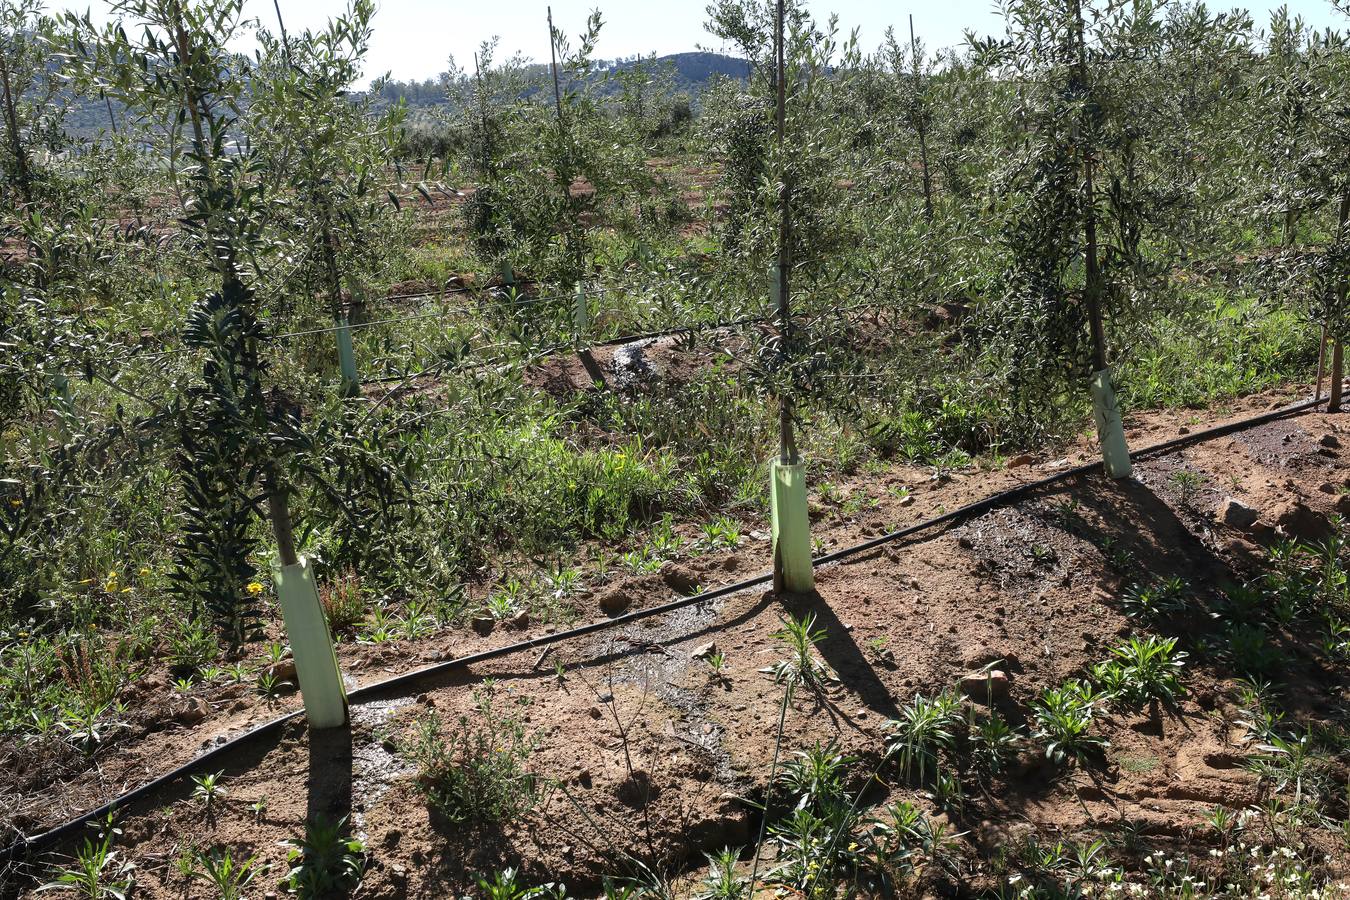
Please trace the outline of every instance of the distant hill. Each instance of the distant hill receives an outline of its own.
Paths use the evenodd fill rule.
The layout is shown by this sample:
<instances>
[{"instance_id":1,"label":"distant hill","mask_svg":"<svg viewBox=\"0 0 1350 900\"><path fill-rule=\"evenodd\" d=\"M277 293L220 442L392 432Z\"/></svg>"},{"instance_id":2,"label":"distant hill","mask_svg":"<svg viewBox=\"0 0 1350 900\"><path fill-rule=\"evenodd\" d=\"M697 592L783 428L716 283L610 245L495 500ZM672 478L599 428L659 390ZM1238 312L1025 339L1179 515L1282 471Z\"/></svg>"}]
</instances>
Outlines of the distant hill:
<instances>
[{"instance_id":1,"label":"distant hill","mask_svg":"<svg viewBox=\"0 0 1350 900\"><path fill-rule=\"evenodd\" d=\"M596 79L604 83L609 76L640 66L652 66L656 71L666 70L672 73L675 93L685 93L696 99L718 76L745 81L750 76L750 64L746 60L713 52L695 51L656 57L634 57L599 62ZM449 105L445 76L419 81L390 81L385 84L380 93L380 100L392 103L402 98L411 111L428 110ZM524 68L526 80L537 84L545 82L549 75L547 64L532 64ZM602 92L617 91L617 86L602 86Z\"/></svg>"},{"instance_id":2,"label":"distant hill","mask_svg":"<svg viewBox=\"0 0 1350 900\"><path fill-rule=\"evenodd\" d=\"M687 94L693 101L719 77L743 80L750 78L750 64L746 60L714 52L694 51L655 57L637 57L602 61L597 76L603 93L617 92L618 84L608 83L608 76L643 65L670 72L673 78L673 89L676 94ZM429 112L449 106L446 75L419 81L390 81L383 86L379 96L380 103L393 103L402 98L412 112ZM71 105L66 121L67 132L90 139L108 127L110 109L120 122L127 114L119 103L106 104L98 98L80 98ZM550 72L546 64L526 66L526 75L544 84Z\"/></svg>"},{"instance_id":3,"label":"distant hill","mask_svg":"<svg viewBox=\"0 0 1350 900\"><path fill-rule=\"evenodd\" d=\"M712 52L698 51L673 54L656 58L653 62L658 69L668 66L674 67L677 89L694 94L700 93L718 76L741 80L749 79L751 64L746 60ZM635 60L614 65L608 70L612 72L631 68L640 61Z\"/></svg>"}]
</instances>

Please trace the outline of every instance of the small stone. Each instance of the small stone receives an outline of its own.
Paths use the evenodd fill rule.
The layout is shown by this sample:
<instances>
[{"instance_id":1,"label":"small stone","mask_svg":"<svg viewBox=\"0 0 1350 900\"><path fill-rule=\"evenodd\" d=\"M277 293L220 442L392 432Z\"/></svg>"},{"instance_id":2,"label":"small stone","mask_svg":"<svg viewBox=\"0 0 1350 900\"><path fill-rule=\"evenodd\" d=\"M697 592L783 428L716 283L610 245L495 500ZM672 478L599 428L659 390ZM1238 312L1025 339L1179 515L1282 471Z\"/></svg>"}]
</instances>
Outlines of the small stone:
<instances>
[{"instance_id":1,"label":"small stone","mask_svg":"<svg viewBox=\"0 0 1350 900\"><path fill-rule=\"evenodd\" d=\"M967 535L961 535L958 539L958 545L964 549L972 549L974 545L973 540Z\"/></svg>"},{"instance_id":2,"label":"small stone","mask_svg":"<svg viewBox=\"0 0 1350 900\"><path fill-rule=\"evenodd\" d=\"M1185 425L1181 425L1178 429L1178 434L1183 436L1191 433L1191 429Z\"/></svg>"},{"instance_id":3,"label":"small stone","mask_svg":"<svg viewBox=\"0 0 1350 900\"><path fill-rule=\"evenodd\" d=\"M1007 460L1005 467L1009 469L1030 466L1034 461L1034 457L1030 454L1023 453L1012 457Z\"/></svg>"},{"instance_id":4,"label":"small stone","mask_svg":"<svg viewBox=\"0 0 1350 900\"><path fill-rule=\"evenodd\" d=\"M393 849L397 847L401 840L403 833L399 828L391 828L385 835L382 840L382 845L387 849Z\"/></svg>"},{"instance_id":5,"label":"small stone","mask_svg":"<svg viewBox=\"0 0 1350 900\"><path fill-rule=\"evenodd\" d=\"M610 703L614 698L611 692L606 691L601 693L597 696L597 700L601 703Z\"/></svg>"},{"instance_id":6,"label":"small stone","mask_svg":"<svg viewBox=\"0 0 1350 900\"><path fill-rule=\"evenodd\" d=\"M1006 697L1008 693L1009 681L1007 674L1000 670L992 670L987 672L977 672L966 675L960 681L960 686L963 692L973 700L980 702L987 701L991 695L995 699L1000 699Z\"/></svg>"},{"instance_id":7,"label":"small stone","mask_svg":"<svg viewBox=\"0 0 1350 900\"><path fill-rule=\"evenodd\" d=\"M486 615L479 615L473 617L470 624L473 631L482 636L488 636L493 630L497 621L493 617Z\"/></svg>"},{"instance_id":8,"label":"small stone","mask_svg":"<svg viewBox=\"0 0 1350 900\"><path fill-rule=\"evenodd\" d=\"M523 610L506 620L506 625L510 628L517 630L522 630L528 627L530 623L530 616L529 611Z\"/></svg>"},{"instance_id":9,"label":"small stone","mask_svg":"<svg viewBox=\"0 0 1350 900\"><path fill-rule=\"evenodd\" d=\"M1233 497L1227 497L1221 503L1217 512L1218 519L1229 526L1241 529L1247 529L1254 525L1259 517L1256 510Z\"/></svg>"},{"instance_id":10,"label":"small stone","mask_svg":"<svg viewBox=\"0 0 1350 900\"><path fill-rule=\"evenodd\" d=\"M691 655L693 659L708 659L717 653L717 645L713 642L708 642L695 649Z\"/></svg>"},{"instance_id":11,"label":"small stone","mask_svg":"<svg viewBox=\"0 0 1350 900\"><path fill-rule=\"evenodd\" d=\"M600 719L602 715L601 710L597 707L593 706L588 709L588 714L591 718L596 720Z\"/></svg>"},{"instance_id":12,"label":"small stone","mask_svg":"<svg viewBox=\"0 0 1350 900\"><path fill-rule=\"evenodd\" d=\"M265 667L261 672L271 677L275 683L286 682L297 683L298 679L295 661L291 657L271 664Z\"/></svg>"},{"instance_id":13,"label":"small stone","mask_svg":"<svg viewBox=\"0 0 1350 900\"><path fill-rule=\"evenodd\" d=\"M687 596L693 594L699 586L699 575L686 566L672 562L667 562L660 568L660 575L665 585L678 593Z\"/></svg>"},{"instance_id":14,"label":"small stone","mask_svg":"<svg viewBox=\"0 0 1350 900\"><path fill-rule=\"evenodd\" d=\"M1340 448L1341 444L1340 440L1333 434L1327 433L1320 438L1319 443L1322 447L1335 449Z\"/></svg>"},{"instance_id":15,"label":"small stone","mask_svg":"<svg viewBox=\"0 0 1350 900\"><path fill-rule=\"evenodd\" d=\"M913 496L907 494L899 499L899 506L906 507L912 505L915 501Z\"/></svg>"},{"instance_id":16,"label":"small stone","mask_svg":"<svg viewBox=\"0 0 1350 900\"><path fill-rule=\"evenodd\" d=\"M184 725L194 725L205 719L211 713L211 706L201 697L187 697L183 703L175 708L173 715L175 721Z\"/></svg>"}]
</instances>

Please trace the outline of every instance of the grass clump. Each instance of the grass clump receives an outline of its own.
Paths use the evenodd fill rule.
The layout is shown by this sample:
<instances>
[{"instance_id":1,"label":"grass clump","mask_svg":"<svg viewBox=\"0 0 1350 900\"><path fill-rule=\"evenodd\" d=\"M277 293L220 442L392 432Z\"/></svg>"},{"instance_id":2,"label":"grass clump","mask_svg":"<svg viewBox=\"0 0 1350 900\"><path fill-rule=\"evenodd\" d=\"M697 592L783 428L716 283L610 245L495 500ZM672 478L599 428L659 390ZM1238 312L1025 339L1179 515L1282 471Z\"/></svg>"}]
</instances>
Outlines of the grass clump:
<instances>
[{"instance_id":1,"label":"grass clump","mask_svg":"<svg viewBox=\"0 0 1350 900\"><path fill-rule=\"evenodd\" d=\"M475 715L462 715L453 726L447 727L438 713L429 712L418 721L412 737L401 749L417 766L416 787L432 810L448 823L487 826L515 820L533 808L538 797L537 779L525 767L538 739L528 733L519 715L499 709L495 687L487 682L473 692Z\"/></svg>"},{"instance_id":2,"label":"grass clump","mask_svg":"<svg viewBox=\"0 0 1350 900\"><path fill-rule=\"evenodd\" d=\"M1091 732L1101 696L1095 693L1090 685L1074 680L1058 688L1049 688L1033 706L1033 715L1036 727L1032 737L1044 744L1047 758L1057 763L1082 763L1099 754L1109 744L1105 738Z\"/></svg>"}]
</instances>

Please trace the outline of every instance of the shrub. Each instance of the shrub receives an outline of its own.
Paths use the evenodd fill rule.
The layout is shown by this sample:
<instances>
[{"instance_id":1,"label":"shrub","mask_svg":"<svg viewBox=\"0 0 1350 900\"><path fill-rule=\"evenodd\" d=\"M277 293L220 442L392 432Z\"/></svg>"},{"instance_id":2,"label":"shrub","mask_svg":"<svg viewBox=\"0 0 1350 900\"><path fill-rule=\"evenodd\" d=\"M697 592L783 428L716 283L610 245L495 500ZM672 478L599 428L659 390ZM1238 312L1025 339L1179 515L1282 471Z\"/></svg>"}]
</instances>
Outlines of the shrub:
<instances>
[{"instance_id":1,"label":"shrub","mask_svg":"<svg viewBox=\"0 0 1350 900\"><path fill-rule=\"evenodd\" d=\"M1107 744L1105 738L1090 733L1095 715L1094 703L1090 688L1079 682L1072 681L1059 688L1047 690L1033 708L1037 728L1033 736L1045 744L1047 758L1059 763L1067 761L1082 762L1091 755L1100 752Z\"/></svg>"},{"instance_id":2,"label":"shrub","mask_svg":"<svg viewBox=\"0 0 1350 900\"><path fill-rule=\"evenodd\" d=\"M474 691L477 716L461 716L455 726L447 729L438 714L431 712L418 721L415 734L402 750L418 765L417 788L432 809L450 823L484 825L500 823L516 819L532 807L537 798L536 778L524 767L536 743L517 716L498 710L494 703L494 689L489 685Z\"/></svg>"}]
</instances>

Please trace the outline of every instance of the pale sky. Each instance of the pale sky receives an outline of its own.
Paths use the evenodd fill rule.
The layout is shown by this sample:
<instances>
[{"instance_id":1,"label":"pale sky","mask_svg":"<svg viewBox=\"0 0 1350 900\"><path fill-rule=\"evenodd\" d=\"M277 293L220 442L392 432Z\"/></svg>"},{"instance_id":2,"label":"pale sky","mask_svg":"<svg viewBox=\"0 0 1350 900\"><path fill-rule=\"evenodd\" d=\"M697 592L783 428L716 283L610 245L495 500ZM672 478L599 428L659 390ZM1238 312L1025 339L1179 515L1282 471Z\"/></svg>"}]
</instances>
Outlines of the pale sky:
<instances>
[{"instance_id":1,"label":"pale sky","mask_svg":"<svg viewBox=\"0 0 1350 900\"><path fill-rule=\"evenodd\" d=\"M379 0L366 72L367 77L389 72L400 80L426 79L442 72L451 53L463 65L471 65L472 54L482 40L500 35L503 56L518 50L539 61L548 59L547 0L479 0L475 3L452 0ZM724 50L704 29L706 0L552 0L555 23L571 36L581 31L590 10L598 6L606 19L596 54L603 59L655 52L659 55L698 49ZM886 26L893 25L904 34L908 15L913 13L916 31L931 49L959 44L967 27L983 34L1002 34L1002 22L990 0L943 0L939 2L888 2L884 0L808 0L808 5L822 24L832 11L838 14L842 33L859 27L863 49L873 50L881 43ZM344 0L278 0L289 32L320 26L343 7ZM1332 10L1329 0L1289 0L1289 7L1316 27L1350 27L1350 22ZM245 0L246 11L275 32L276 16L272 0ZM92 9L97 19L107 9L107 0L48 0L53 8ZM1248 4L1259 26L1266 22L1273 2L1254 0ZM1228 9L1232 0L1210 4L1213 9Z\"/></svg>"}]
</instances>

